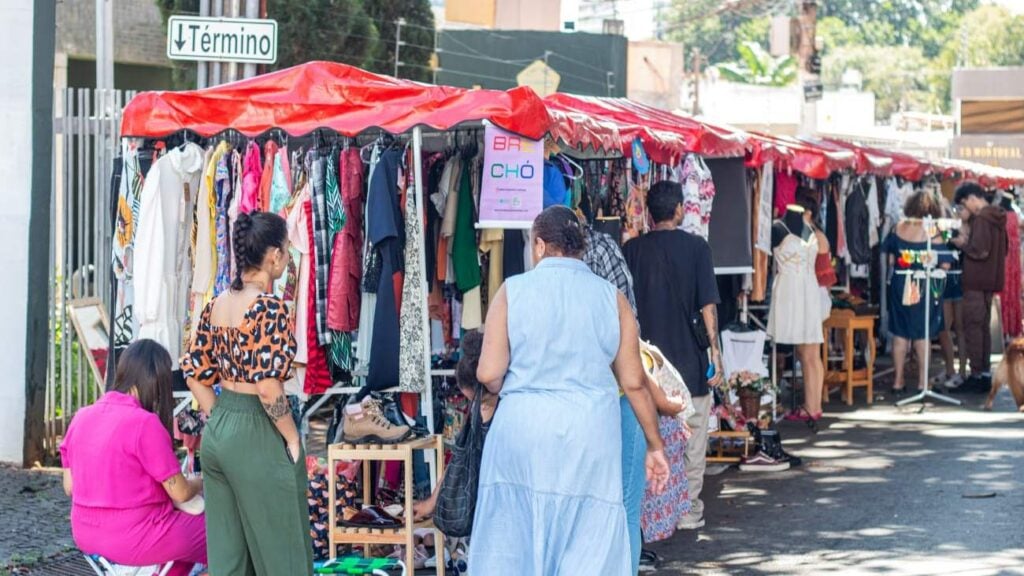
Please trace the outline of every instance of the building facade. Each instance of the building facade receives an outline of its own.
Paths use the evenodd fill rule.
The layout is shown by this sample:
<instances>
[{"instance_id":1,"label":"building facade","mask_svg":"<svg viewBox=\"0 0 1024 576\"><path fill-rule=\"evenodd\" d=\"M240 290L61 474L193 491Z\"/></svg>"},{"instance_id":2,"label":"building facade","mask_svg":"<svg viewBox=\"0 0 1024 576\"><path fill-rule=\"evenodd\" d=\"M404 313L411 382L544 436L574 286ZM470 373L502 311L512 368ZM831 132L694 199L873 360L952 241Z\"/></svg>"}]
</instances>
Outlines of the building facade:
<instances>
[{"instance_id":1,"label":"building facade","mask_svg":"<svg viewBox=\"0 0 1024 576\"><path fill-rule=\"evenodd\" d=\"M115 65L114 76L115 88L134 90L159 90L172 88L172 63L166 56L167 49L166 28L155 0L117 0L113 12L114 56ZM90 88L95 87L96 27L94 0L63 0L56 3L56 47L54 82L57 87Z\"/></svg>"},{"instance_id":2,"label":"building facade","mask_svg":"<svg viewBox=\"0 0 1024 576\"><path fill-rule=\"evenodd\" d=\"M1008 68L966 69L954 70L952 80L952 94L956 119L956 133L951 148L951 157L1012 169L1024 169L1024 67Z\"/></svg>"}]
</instances>

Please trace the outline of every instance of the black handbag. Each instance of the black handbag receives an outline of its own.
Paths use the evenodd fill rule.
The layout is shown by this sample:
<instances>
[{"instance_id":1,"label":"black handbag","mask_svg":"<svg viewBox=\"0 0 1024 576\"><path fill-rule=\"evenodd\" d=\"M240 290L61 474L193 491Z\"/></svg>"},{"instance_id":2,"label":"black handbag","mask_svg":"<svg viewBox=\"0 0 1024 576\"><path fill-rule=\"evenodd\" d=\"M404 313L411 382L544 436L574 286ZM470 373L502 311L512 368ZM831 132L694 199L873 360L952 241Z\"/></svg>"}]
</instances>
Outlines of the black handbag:
<instances>
[{"instance_id":1,"label":"black handbag","mask_svg":"<svg viewBox=\"0 0 1024 576\"><path fill-rule=\"evenodd\" d=\"M449 537L467 537L471 533L475 511L485 434L481 411L481 399L483 391L479 385L470 407L470 414L451 449L452 455L446 468L435 506L434 523L439 530Z\"/></svg>"},{"instance_id":2,"label":"black handbag","mask_svg":"<svg viewBox=\"0 0 1024 576\"><path fill-rule=\"evenodd\" d=\"M705 351L709 349L711 344L706 326L702 314L693 314L677 289L672 274L672 269L668 261L664 246L659 245L657 251L662 261L662 268L667 276L671 298L675 302L680 306L683 312L683 319L685 323L690 331L695 343L701 351Z\"/></svg>"}]
</instances>

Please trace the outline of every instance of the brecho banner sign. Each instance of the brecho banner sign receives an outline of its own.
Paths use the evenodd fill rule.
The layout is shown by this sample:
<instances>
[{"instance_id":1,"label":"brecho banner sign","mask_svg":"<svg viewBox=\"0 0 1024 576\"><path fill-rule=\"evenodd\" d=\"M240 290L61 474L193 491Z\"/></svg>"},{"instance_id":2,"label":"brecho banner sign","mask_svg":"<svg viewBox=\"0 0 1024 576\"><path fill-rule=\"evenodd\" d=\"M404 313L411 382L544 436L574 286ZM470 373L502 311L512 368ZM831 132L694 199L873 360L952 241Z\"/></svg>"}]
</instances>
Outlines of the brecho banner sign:
<instances>
[{"instance_id":1,"label":"brecho banner sign","mask_svg":"<svg viewBox=\"0 0 1024 576\"><path fill-rule=\"evenodd\" d=\"M489 123L485 127L484 171L481 186L479 228L528 229L543 207L543 142L530 140L503 130Z\"/></svg>"}]
</instances>

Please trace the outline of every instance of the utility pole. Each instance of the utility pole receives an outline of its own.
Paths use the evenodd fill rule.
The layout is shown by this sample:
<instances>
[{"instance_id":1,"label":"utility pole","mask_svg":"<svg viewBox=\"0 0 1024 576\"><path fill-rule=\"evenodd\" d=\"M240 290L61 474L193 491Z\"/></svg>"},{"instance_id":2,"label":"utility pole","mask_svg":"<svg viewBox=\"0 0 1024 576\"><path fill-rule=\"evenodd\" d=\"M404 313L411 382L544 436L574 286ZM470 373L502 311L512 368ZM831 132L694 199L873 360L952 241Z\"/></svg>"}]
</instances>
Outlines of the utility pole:
<instances>
[{"instance_id":1,"label":"utility pole","mask_svg":"<svg viewBox=\"0 0 1024 576\"><path fill-rule=\"evenodd\" d=\"M811 62L817 50L816 33L817 0L801 0L799 19L799 34L798 60L800 68L799 77L802 81L803 86L819 82L819 75L811 72ZM817 128L817 100L808 102L805 95L802 107L801 133L805 135L813 135Z\"/></svg>"},{"instance_id":2,"label":"utility pole","mask_svg":"<svg viewBox=\"0 0 1024 576\"><path fill-rule=\"evenodd\" d=\"M399 74L400 58L400 46L402 45L401 36L401 31L402 27L406 22L404 18L400 18L395 21L396 27L395 46L394 77L398 78Z\"/></svg>"},{"instance_id":3,"label":"utility pole","mask_svg":"<svg viewBox=\"0 0 1024 576\"><path fill-rule=\"evenodd\" d=\"M245 3L244 17L252 19L256 19L261 17L259 11L259 0L243 0ZM243 78L251 78L257 75L257 69L256 64L250 63L244 64Z\"/></svg>"},{"instance_id":4,"label":"utility pole","mask_svg":"<svg viewBox=\"0 0 1024 576\"><path fill-rule=\"evenodd\" d=\"M215 86L222 84L222 80L223 66L221 62L211 62L210 67L212 70L210 85ZM223 7L223 0L212 0L212 16L215 17L220 18L224 16Z\"/></svg>"},{"instance_id":5,"label":"utility pole","mask_svg":"<svg viewBox=\"0 0 1024 576\"><path fill-rule=\"evenodd\" d=\"M209 87L209 64L205 61L201 61L197 63L197 89L203 89ZM200 0L199 7L199 17L206 17L210 15L210 0Z\"/></svg>"},{"instance_id":6,"label":"utility pole","mask_svg":"<svg viewBox=\"0 0 1024 576\"><path fill-rule=\"evenodd\" d=\"M113 29L112 6L113 0L95 0L96 48L96 88L105 91L111 91L114 87ZM104 100L109 96L109 92L103 93ZM106 114L106 103L102 105Z\"/></svg>"}]
</instances>

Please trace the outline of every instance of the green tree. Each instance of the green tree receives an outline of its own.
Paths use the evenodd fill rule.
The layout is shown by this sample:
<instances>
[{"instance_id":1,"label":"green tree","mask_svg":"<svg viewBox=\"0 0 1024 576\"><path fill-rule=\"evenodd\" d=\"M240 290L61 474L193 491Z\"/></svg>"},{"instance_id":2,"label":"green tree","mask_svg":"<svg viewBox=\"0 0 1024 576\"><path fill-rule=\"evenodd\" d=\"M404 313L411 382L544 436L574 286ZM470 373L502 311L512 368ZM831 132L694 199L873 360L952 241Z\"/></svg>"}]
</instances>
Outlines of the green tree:
<instances>
[{"instance_id":1,"label":"green tree","mask_svg":"<svg viewBox=\"0 0 1024 576\"><path fill-rule=\"evenodd\" d=\"M863 78L865 91L874 93L876 98L876 118L888 118L893 112L910 110L937 111L941 106L932 87L929 83L931 65L919 47L893 46L848 46L835 49L823 59L822 81L826 88L837 89L841 84L842 75L848 70L858 70Z\"/></svg>"},{"instance_id":2,"label":"green tree","mask_svg":"<svg viewBox=\"0 0 1024 576\"><path fill-rule=\"evenodd\" d=\"M709 64L717 64L737 59L739 55L737 49L737 42L756 39L746 36L756 31L756 27L741 30L742 26L751 19L748 15L722 9L726 3L722 0L674 0L670 17L673 21L666 27L672 39L682 43L688 55L692 49L698 49Z\"/></svg>"},{"instance_id":3,"label":"green tree","mask_svg":"<svg viewBox=\"0 0 1024 576\"><path fill-rule=\"evenodd\" d=\"M940 52L948 35L957 26L958 16L978 7L981 0L830 0L819 3L818 18L835 17L859 32L865 43L869 45L908 46L920 47L926 57L933 58Z\"/></svg>"},{"instance_id":4,"label":"green tree","mask_svg":"<svg viewBox=\"0 0 1024 576\"><path fill-rule=\"evenodd\" d=\"M428 65L434 50L435 23L429 0L372 0L366 3L365 10L376 26L379 33L379 40L371 55L372 59L369 63L369 69L378 73L394 74L394 54L396 34L396 20L403 17L406 21L401 30L402 45L399 52L400 60L399 77L421 81L430 81L433 77Z\"/></svg>"},{"instance_id":5,"label":"green tree","mask_svg":"<svg viewBox=\"0 0 1024 576\"><path fill-rule=\"evenodd\" d=\"M741 43L737 48L741 58L738 62L718 64L716 68L724 79L734 82L757 85L779 87L791 85L797 78L797 63L794 57L790 56L774 57L765 50L756 42L749 41Z\"/></svg>"},{"instance_id":6,"label":"green tree","mask_svg":"<svg viewBox=\"0 0 1024 576\"><path fill-rule=\"evenodd\" d=\"M365 10L362 0L267 0L267 16L278 21L278 60L274 67L280 69L315 60L335 61L366 68L373 63L373 54L378 42L378 33L374 22Z\"/></svg>"},{"instance_id":7,"label":"green tree","mask_svg":"<svg viewBox=\"0 0 1024 576\"><path fill-rule=\"evenodd\" d=\"M1014 15L1002 6L986 5L966 14L961 21L959 30L948 38L941 55L943 64L953 66L961 62L966 67L1018 66L1024 64L1024 17Z\"/></svg>"},{"instance_id":8,"label":"green tree","mask_svg":"<svg viewBox=\"0 0 1024 576\"><path fill-rule=\"evenodd\" d=\"M197 68L194 63L183 61L172 61L172 87L179 90L193 89L196 85ZM170 16L176 14L198 14L199 8L199 0L155 0L163 19L165 29Z\"/></svg>"},{"instance_id":9,"label":"green tree","mask_svg":"<svg viewBox=\"0 0 1024 576\"><path fill-rule=\"evenodd\" d=\"M826 52L835 48L863 44L864 40L859 28L849 26L839 18L829 16L818 20L816 33L818 38L821 38Z\"/></svg>"}]
</instances>

